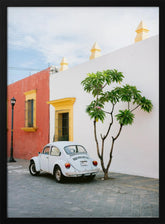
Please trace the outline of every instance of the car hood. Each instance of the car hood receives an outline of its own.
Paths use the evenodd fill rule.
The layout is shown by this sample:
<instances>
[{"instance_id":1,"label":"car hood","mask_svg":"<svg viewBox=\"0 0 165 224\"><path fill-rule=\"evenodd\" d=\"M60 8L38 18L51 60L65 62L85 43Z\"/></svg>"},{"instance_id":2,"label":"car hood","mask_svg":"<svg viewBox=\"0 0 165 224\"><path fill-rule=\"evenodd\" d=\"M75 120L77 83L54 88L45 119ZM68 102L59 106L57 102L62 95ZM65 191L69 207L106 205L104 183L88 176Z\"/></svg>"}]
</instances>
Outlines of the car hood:
<instances>
[{"instance_id":1,"label":"car hood","mask_svg":"<svg viewBox=\"0 0 165 224\"><path fill-rule=\"evenodd\" d=\"M70 164L76 169L80 171L82 171L94 169L93 165L92 164L92 159L87 155L89 154L78 154L70 156L69 157L68 159Z\"/></svg>"}]
</instances>

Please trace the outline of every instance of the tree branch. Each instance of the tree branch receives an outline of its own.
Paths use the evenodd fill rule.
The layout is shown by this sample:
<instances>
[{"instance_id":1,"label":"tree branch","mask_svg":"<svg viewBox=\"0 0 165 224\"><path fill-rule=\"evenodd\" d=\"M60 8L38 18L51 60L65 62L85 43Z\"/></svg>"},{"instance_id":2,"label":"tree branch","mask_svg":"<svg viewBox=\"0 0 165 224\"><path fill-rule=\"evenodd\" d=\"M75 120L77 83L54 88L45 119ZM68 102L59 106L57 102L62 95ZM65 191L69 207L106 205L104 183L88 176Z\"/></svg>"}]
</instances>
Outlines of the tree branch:
<instances>
[{"instance_id":1,"label":"tree branch","mask_svg":"<svg viewBox=\"0 0 165 224\"><path fill-rule=\"evenodd\" d=\"M138 105L133 109L130 111L132 112L137 109L140 105Z\"/></svg>"},{"instance_id":2,"label":"tree branch","mask_svg":"<svg viewBox=\"0 0 165 224\"><path fill-rule=\"evenodd\" d=\"M107 84L106 82L103 87L102 85L102 90Z\"/></svg>"},{"instance_id":3,"label":"tree branch","mask_svg":"<svg viewBox=\"0 0 165 224\"><path fill-rule=\"evenodd\" d=\"M106 139L106 138L108 135L110 131L111 127L113 123L113 113L115 104L113 104L112 109L113 110L109 113L111 116L111 122L110 122L106 135L101 139Z\"/></svg>"},{"instance_id":4,"label":"tree branch","mask_svg":"<svg viewBox=\"0 0 165 224\"><path fill-rule=\"evenodd\" d=\"M99 150L99 146L97 138L96 129L96 120L94 120L94 134L97 148L97 153L99 158L101 159L101 156Z\"/></svg>"},{"instance_id":5,"label":"tree branch","mask_svg":"<svg viewBox=\"0 0 165 224\"><path fill-rule=\"evenodd\" d=\"M111 112L107 112L107 111L101 109L102 111L108 114L111 114Z\"/></svg>"},{"instance_id":6,"label":"tree branch","mask_svg":"<svg viewBox=\"0 0 165 224\"><path fill-rule=\"evenodd\" d=\"M114 140L116 140L119 136L121 132L123 125L121 123L119 131L115 138L113 137Z\"/></svg>"},{"instance_id":7,"label":"tree branch","mask_svg":"<svg viewBox=\"0 0 165 224\"><path fill-rule=\"evenodd\" d=\"M101 153L101 157L100 161L101 159L101 165L104 173L105 171L104 160L103 160L104 146L104 139L102 137L102 144Z\"/></svg>"},{"instance_id":8,"label":"tree branch","mask_svg":"<svg viewBox=\"0 0 165 224\"><path fill-rule=\"evenodd\" d=\"M120 128L118 134L117 133L116 137L113 137L112 135L112 142L111 146L110 155L109 161L107 165L106 171L108 172L108 170L112 160L112 156L114 145L115 140L118 138L121 132L122 128L123 125L121 123Z\"/></svg>"},{"instance_id":9,"label":"tree branch","mask_svg":"<svg viewBox=\"0 0 165 224\"><path fill-rule=\"evenodd\" d=\"M109 166L107 169L105 169L103 157L104 151L104 142L108 135L110 131L111 127L113 123L113 113L115 104L113 104L111 112L109 113L111 116L111 121L108 128L106 135L103 137L101 133L101 137L102 141L101 156L101 160L100 158L101 162L101 165L104 173L108 170Z\"/></svg>"}]
</instances>

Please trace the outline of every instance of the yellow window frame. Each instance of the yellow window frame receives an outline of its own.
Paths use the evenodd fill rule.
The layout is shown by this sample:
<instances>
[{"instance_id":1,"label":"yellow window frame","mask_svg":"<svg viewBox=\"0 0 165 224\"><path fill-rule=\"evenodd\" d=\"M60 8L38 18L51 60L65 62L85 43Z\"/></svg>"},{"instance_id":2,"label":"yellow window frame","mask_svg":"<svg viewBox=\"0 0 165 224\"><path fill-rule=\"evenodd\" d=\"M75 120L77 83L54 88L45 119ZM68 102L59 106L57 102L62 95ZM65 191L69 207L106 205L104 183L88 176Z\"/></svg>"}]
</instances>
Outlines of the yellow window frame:
<instances>
[{"instance_id":1,"label":"yellow window frame","mask_svg":"<svg viewBox=\"0 0 165 224\"><path fill-rule=\"evenodd\" d=\"M29 132L35 132L37 130L36 123L36 94L37 90L36 89L32 90L29 90L31 91L24 92L25 98L26 103L29 100L34 100L33 103L33 127L28 127L28 115L27 104L25 104L25 108L26 106L25 111L26 111L25 116L25 127L21 128L23 130Z\"/></svg>"},{"instance_id":2,"label":"yellow window frame","mask_svg":"<svg viewBox=\"0 0 165 224\"><path fill-rule=\"evenodd\" d=\"M55 140L56 142L59 136L58 135L58 128L59 130L58 124L59 126L58 122L56 122L58 119L58 115L61 113L69 113L69 141L73 141L73 106L76 99L76 98L71 97L73 98L65 98L51 101L47 102L47 103L52 105L55 109Z\"/></svg>"}]
</instances>

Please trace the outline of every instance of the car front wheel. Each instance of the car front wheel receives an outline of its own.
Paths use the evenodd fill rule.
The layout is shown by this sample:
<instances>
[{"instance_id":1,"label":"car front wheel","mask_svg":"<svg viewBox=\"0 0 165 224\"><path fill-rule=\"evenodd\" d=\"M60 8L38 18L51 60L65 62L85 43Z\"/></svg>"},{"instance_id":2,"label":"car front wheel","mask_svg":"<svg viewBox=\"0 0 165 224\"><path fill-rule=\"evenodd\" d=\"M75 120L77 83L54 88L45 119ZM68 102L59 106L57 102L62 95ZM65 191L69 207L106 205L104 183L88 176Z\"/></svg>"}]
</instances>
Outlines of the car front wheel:
<instances>
[{"instance_id":1,"label":"car front wheel","mask_svg":"<svg viewBox=\"0 0 165 224\"><path fill-rule=\"evenodd\" d=\"M34 162L32 162L31 164L30 162L29 168L30 174L33 176L35 176L39 174L38 170L37 172L36 169Z\"/></svg>"},{"instance_id":2,"label":"car front wheel","mask_svg":"<svg viewBox=\"0 0 165 224\"><path fill-rule=\"evenodd\" d=\"M60 183L63 182L64 178L64 177L60 168L61 167L56 167L54 173L55 178L56 182Z\"/></svg>"}]
</instances>

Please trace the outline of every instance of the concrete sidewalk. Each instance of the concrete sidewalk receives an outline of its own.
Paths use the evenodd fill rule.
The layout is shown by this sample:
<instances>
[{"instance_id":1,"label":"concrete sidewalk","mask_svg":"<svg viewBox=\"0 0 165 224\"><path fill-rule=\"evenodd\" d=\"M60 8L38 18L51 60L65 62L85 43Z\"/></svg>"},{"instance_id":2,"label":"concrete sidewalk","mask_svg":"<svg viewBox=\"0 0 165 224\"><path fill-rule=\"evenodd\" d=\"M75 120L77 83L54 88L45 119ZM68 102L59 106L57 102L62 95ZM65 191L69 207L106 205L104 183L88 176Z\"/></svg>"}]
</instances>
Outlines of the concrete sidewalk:
<instances>
[{"instance_id":1,"label":"concrete sidewalk","mask_svg":"<svg viewBox=\"0 0 165 224\"><path fill-rule=\"evenodd\" d=\"M29 161L27 160L16 159L17 162L13 163L8 163L8 217L85 217L136 217L159 217L159 180L157 179L109 172L109 180L103 181L103 174L101 171L93 181L80 180L70 179L63 184L56 183L53 176L46 173L42 173L37 177L31 176L28 171Z\"/></svg>"}]
</instances>

